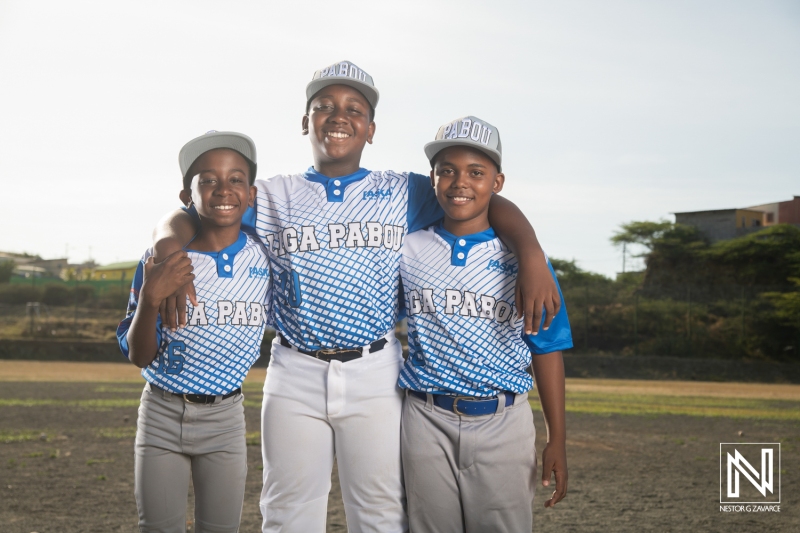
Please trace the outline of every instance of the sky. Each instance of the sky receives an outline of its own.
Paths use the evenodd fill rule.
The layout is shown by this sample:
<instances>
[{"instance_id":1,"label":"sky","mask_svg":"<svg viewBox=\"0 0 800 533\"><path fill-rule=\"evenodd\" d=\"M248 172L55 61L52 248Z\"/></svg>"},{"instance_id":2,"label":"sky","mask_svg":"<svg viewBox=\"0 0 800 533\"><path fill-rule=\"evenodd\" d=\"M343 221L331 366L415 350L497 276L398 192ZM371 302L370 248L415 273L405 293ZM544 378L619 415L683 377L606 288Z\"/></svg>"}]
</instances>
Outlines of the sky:
<instances>
[{"instance_id":1,"label":"sky","mask_svg":"<svg viewBox=\"0 0 800 533\"><path fill-rule=\"evenodd\" d=\"M304 171L312 164L309 140L299 133L307 84L315 70L348 59L372 75L380 92L374 144L366 147L361 163L366 169L429 172L422 148L445 122L472 114L498 127L502 141L506 185L503 193L524 210L549 256L576 261L581 268L611 276L622 269L622 252L608 241L622 223L638 220L674 220L672 212L742 207L790 199L800 191L800 2L794 1L481 1L459 0L383 2L149 1L0 1L0 164L5 205L0 212L0 251L32 253L79 262L92 258L101 264L138 259L151 242L151 230L162 215L180 206L178 152L185 142L209 130L233 130L251 135L258 148L259 177Z\"/></svg>"}]
</instances>

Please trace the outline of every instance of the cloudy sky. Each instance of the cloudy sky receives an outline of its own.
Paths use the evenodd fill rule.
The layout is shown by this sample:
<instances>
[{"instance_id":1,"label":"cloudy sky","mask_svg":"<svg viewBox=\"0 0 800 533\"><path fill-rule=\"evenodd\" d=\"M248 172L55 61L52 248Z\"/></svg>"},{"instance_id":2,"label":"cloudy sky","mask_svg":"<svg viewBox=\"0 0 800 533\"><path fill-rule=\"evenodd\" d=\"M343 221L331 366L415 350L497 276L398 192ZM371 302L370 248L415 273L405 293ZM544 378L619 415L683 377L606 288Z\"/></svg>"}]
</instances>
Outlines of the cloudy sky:
<instances>
[{"instance_id":1,"label":"cloudy sky","mask_svg":"<svg viewBox=\"0 0 800 533\"><path fill-rule=\"evenodd\" d=\"M137 259L149 244L151 229L161 215L179 205L180 175L176 156L184 142L210 129L242 131L253 137L259 150L259 175L299 172L311 165L310 142L299 134L306 84L315 70L340 60L349 59L371 74L381 92L375 144L366 148L362 164L369 168L428 172L422 147L443 123L466 114L481 117L498 127L503 140L507 195L525 210L550 256L575 260L585 269L612 275L621 269L622 255L607 240L624 221L671 219L670 212L738 207L789 199L800 190L800 1L525 1L405 0L401 2L125 1L0 1L0 159L5 206L0 215L0 250L105 263Z\"/></svg>"}]
</instances>

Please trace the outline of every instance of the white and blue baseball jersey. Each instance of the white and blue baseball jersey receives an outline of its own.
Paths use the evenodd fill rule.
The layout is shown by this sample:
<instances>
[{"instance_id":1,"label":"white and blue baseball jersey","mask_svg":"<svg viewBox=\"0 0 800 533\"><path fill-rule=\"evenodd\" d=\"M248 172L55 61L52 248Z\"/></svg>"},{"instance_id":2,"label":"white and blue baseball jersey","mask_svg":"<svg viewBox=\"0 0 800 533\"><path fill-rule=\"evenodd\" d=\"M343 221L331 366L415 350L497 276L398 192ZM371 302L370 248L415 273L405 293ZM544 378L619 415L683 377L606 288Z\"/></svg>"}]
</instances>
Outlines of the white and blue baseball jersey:
<instances>
[{"instance_id":1,"label":"white and blue baseball jersey","mask_svg":"<svg viewBox=\"0 0 800 533\"><path fill-rule=\"evenodd\" d=\"M438 226L409 235L406 239L400 266L405 303L408 314L409 356L400 374L399 383L401 387L421 392L482 397L496 395L500 390L523 394L533 387L533 379L526 371L531 362L531 353L544 354L573 347L571 333L564 302L547 332L540 329L537 336L521 334L524 322L518 315L515 303L515 283L518 267L516 258L491 229L475 234L458 237Z\"/></svg>"},{"instance_id":2,"label":"white and blue baseball jersey","mask_svg":"<svg viewBox=\"0 0 800 533\"><path fill-rule=\"evenodd\" d=\"M258 191L255 210L248 211L243 221L268 246L274 291L273 325L290 344L301 349L346 348L366 346L394 329L399 313L399 270L400 252L406 234L440 220L443 215L428 177L418 174L360 169L349 176L330 178L310 169L303 174L277 176L267 180L255 180Z\"/></svg>"},{"instance_id":3,"label":"white and blue baseball jersey","mask_svg":"<svg viewBox=\"0 0 800 533\"><path fill-rule=\"evenodd\" d=\"M219 252L205 252L186 250L194 266L195 284L198 306L188 305L186 327L173 331L163 327L159 316L155 333L159 347L157 355L151 364L142 369L142 375L148 382L171 392L214 395L226 394L240 387L248 371L260 354L260 347L269 310L270 282L266 252L261 242L241 232L235 243ZM148 249L139 265L133 280L126 318L118 326L117 335L120 348L127 358L129 350L127 334L137 308L140 289L143 283L144 262L153 254Z\"/></svg>"}]
</instances>

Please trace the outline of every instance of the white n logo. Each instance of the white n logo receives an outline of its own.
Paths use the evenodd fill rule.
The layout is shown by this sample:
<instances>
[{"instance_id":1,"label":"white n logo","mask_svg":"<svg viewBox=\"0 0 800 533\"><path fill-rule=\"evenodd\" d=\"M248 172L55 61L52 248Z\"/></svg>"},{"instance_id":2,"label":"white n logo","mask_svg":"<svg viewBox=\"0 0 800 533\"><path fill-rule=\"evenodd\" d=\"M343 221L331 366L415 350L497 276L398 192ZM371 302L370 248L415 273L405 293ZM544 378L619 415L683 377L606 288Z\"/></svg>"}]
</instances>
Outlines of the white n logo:
<instances>
[{"instance_id":1,"label":"white n logo","mask_svg":"<svg viewBox=\"0 0 800 533\"><path fill-rule=\"evenodd\" d=\"M760 476L756 469L740 454L738 450L734 449L734 456L727 452L727 493L728 497L739 497L739 473L743 474L747 479L762 495L766 497L766 491L773 493L773 448L761 448L761 472Z\"/></svg>"}]
</instances>

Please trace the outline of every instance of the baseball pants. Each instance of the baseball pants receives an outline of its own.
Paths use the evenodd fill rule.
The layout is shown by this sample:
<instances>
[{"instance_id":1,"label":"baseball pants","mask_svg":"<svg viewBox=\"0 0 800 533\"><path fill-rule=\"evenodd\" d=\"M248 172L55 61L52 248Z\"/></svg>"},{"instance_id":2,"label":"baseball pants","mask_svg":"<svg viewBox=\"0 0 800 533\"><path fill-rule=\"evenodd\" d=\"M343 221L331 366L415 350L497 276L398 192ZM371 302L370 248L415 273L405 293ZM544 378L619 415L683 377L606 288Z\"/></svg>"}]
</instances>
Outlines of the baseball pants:
<instances>
[{"instance_id":1,"label":"baseball pants","mask_svg":"<svg viewBox=\"0 0 800 533\"><path fill-rule=\"evenodd\" d=\"M337 463L349 533L393 533L407 530L399 446L402 397L397 381L403 360L399 342L392 335L384 349L345 363L339 361L325 362L273 342L271 358L264 387L262 418L263 487L260 505L263 518L263 533L323 533L326 527L327 505L334 459Z\"/></svg>"},{"instance_id":2,"label":"baseball pants","mask_svg":"<svg viewBox=\"0 0 800 533\"><path fill-rule=\"evenodd\" d=\"M411 395L406 396L402 415L401 446L410 529L414 533L511 533L530 532L532 528L532 507L536 482L537 463L533 414L525 394L517 395L513 405L506 407L502 392L496 413L482 416L461 416L434 405L430 393L426 401Z\"/></svg>"},{"instance_id":3,"label":"baseball pants","mask_svg":"<svg viewBox=\"0 0 800 533\"><path fill-rule=\"evenodd\" d=\"M214 404L193 404L147 384L143 393L139 409L135 447L135 494L138 508L140 532L185 533L188 490L191 474L195 495L195 533L234 533L238 531L244 498L247 464L243 395L239 394Z\"/></svg>"}]
</instances>

